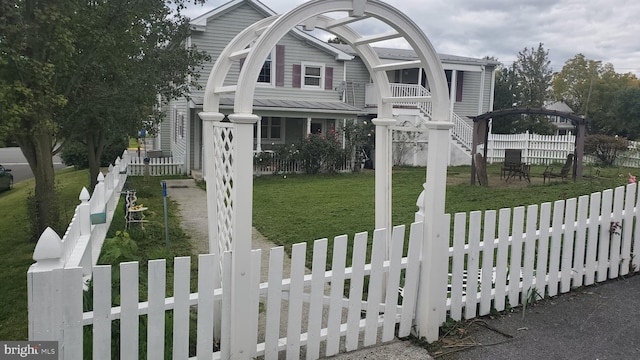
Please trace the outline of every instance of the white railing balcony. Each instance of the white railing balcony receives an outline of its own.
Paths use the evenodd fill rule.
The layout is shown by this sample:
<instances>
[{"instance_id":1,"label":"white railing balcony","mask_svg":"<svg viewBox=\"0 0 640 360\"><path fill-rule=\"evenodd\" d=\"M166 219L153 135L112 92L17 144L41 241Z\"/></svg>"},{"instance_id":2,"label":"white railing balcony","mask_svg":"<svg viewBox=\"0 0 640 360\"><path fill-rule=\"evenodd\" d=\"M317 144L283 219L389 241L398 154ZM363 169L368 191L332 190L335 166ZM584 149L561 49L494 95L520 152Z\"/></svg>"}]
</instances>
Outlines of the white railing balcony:
<instances>
[{"instance_id":1,"label":"white railing balcony","mask_svg":"<svg viewBox=\"0 0 640 360\"><path fill-rule=\"evenodd\" d=\"M390 84L392 97L418 97L429 96L431 95L428 89L418 84L413 84L394 83ZM432 113L432 102L404 102L400 101L398 102L393 102L393 107L408 107L420 109L422 113L430 117ZM365 88L365 107L377 107L378 103L378 96L377 85L373 83L368 83Z\"/></svg>"}]
</instances>

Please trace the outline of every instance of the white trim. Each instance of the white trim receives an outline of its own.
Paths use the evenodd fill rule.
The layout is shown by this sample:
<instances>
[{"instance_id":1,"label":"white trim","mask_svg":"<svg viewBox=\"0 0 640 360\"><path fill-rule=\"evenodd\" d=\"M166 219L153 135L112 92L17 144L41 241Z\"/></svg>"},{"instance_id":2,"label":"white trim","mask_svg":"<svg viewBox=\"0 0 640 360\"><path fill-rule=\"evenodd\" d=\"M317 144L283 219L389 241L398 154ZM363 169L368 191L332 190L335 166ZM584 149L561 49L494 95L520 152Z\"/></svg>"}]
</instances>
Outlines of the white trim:
<instances>
[{"instance_id":1,"label":"white trim","mask_svg":"<svg viewBox=\"0 0 640 360\"><path fill-rule=\"evenodd\" d=\"M309 62L301 62L301 88L305 89L324 90L325 72L325 64L321 63ZM305 85L305 79L307 76L305 70L307 68L320 68L319 82L318 86L312 85ZM310 74L309 78L314 78L316 77Z\"/></svg>"}]
</instances>

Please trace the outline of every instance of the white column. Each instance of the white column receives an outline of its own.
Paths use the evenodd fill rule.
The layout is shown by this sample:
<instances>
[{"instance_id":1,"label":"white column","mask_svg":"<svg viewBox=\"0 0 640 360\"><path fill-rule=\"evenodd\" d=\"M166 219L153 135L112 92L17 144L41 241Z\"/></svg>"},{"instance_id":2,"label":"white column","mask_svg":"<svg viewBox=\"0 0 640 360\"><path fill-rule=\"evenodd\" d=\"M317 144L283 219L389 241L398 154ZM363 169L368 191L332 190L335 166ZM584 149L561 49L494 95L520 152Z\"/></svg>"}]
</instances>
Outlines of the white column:
<instances>
[{"instance_id":1,"label":"white column","mask_svg":"<svg viewBox=\"0 0 640 360\"><path fill-rule=\"evenodd\" d=\"M391 221L392 193L392 143L391 126L396 124L396 119L388 119L376 118L371 121L376 127L375 132L376 136L375 141L375 229L386 228L389 235L393 226ZM387 255L389 249L387 245Z\"/></svg>"},{"instance_id":2,"label":"white column","mask_svg":"<svg viewBox=\"0 0 640 360\"><path fill-rule=\"evenodd\" d=\"M234 155L233 194L234 213L232 221L232 246L231 325L231 354L237 354L239 358L250 358L255 350L255 336L257 336L257 319L252 316L251 305L253 307L251 273L252 214L253 174L253 127L260 118L254 114L248 114L236 113L229 115L229 119L234 125Z\"/></svg>"},{"instance_id":3,"label":"white column","mask_svg":"<svg viewBox=\"0 0 640 360\"><path fill-rule=\"evenodd\" d=\"M306 134L304 135L305 139L311 132L311 123L312 119L313 118L309 117L307 119L306 129L307 128Z\"/></svg>"},{"instance_id":4,"label":"white column","mask_svg":"<svg viewBox=\"0 0 640 360\"><path fill-rule=\"evenodd\" d=\"M480 114L486 113L483 109L484 102L485 86L486 70L484 65L480 67L482 70L480 74L481 78L480 79L480 89L479 100L478 109L477 113Z\"/></svg>"},{"instance_id":5,"label":"white column","mask_svg":"<svg viewBox=\"0 0 640 360\"><path fill-rule=\"evenodd\" d=\"M457 70L452 70L451 79L451 84L449 97L450 99L449 120L451 121L453 118L454 109L454 105L456 101L457 87Z\"/></svg>"},{"instance_id":6,"label":"white column","mask_svg":"<svg viewBox=\"0 0 640 360\"><path fill-rule=\"evenodd\" d=\"M256 132L256 152L258 153L262 152L261 141L261 135L262 131L261 128L262 118L260 117L259 116L256 126L257 131Z\"/></svg>"},{"instance_id":7,"label":"white column","mask_svg":"<svg viewBox=\"0 0 640 360\"><path fill-rule=\"evenodd\" d=\"M438 337L439 326L441 322L441 312L445 311L446 301L449 241L448 236L448 224L444 213L446 186L447 156L442 156L442 151L448 150L449 142L449 132L453 125L452 122L432 121L426 123L429 133L427 169L423 200L424 218L424 235L421 253L421 268L416 319L418 333L420 337L425 337L428 342L436 341Z\"/></svg>"}]
</instances>

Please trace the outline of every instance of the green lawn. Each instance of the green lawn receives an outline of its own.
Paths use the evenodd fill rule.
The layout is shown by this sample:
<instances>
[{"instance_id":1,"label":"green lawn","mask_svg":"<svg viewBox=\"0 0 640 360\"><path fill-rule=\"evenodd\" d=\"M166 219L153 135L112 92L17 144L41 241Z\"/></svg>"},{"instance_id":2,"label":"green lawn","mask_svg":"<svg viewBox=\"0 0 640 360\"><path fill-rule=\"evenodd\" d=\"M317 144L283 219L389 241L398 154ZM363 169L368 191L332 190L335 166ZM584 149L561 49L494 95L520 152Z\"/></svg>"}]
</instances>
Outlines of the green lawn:
<instances>
[{"instance_id":1,"label":"green lawn","mask_svg":"<svg viewBox=\"0 0 640 360\"><path fill-rule=\"evenodd\" d=\"M0 282L2 286L0 308L0 339L7 340L26 340L28 335L27 308L27 291L26 276L27 270L33 262L32 257L35 243L29 240L29 224L26 200L29 194L34 192L35 181L31 179L16 183L14 189L0 193L0 207L2 215L0 219L0 247L3 259L0 263ZM75 208L79 203L78 197L83 186L88 186L88 171L76 171L68 169L56 173L57 187L60 195L61 213L61 221L69 223L72 218Z\"/></svg>"},{"instance_id":2,"label":"green lawn","mask_svg":"<svg viewBox=\"0 0 640 360\"><path fill-rule=\"evenodd\" d=\"M347 234L351 237L358 232L367 231L371 233L374 228L374 172L368 171L361 173L324 176L288 175L257 177L254 182L254 224L262 234L279 245L284 245L289 251L292 244L306 242L325 237L331 239L338 235ZM446 212L451 213L506 208L536 204L574 197L625 184L628 172L637 173L639 169L602 169L599 177L586 179L578 182L554 180L551 184L542 184L543 166L535 166L531 168L532 180L530 185L524 180L511 180L507 183L499 178L499 165L489 165L490 187L470 186L470 166L452 167L448 168L446 204ZM424 168L396 168L393 173L393 207L392 216L394 225L413 223L417 197L422 189L426 173ZM308 262L312 251L312 246L308 246ZM591 169L586 168L584 174L591 174Z\"/></svg>"}]
</instances>

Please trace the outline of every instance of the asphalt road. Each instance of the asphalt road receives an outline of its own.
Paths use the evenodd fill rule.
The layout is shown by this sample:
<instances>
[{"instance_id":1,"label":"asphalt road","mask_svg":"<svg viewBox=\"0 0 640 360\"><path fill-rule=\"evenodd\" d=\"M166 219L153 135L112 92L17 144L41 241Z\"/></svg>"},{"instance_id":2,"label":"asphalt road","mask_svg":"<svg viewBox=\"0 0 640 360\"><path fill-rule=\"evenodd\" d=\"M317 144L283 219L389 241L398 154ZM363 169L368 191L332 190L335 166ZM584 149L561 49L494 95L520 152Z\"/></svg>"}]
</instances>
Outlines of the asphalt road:
<instances>
[{"instance_id":1,"label":"asphalt road","mask_svg":"<svg viewBox=\"0 0 640 360\"><path fill-rule=\"evenodd\" d=\"M0 148L0 164L7 168L11 169L14 179L14 183L34 177L33 174L28 164L19 147L9 147L7 148ZM53 156L54 165L54 169L61 169L67 167L62 162L59 156Z\"/></svg>"}]
</instances>

